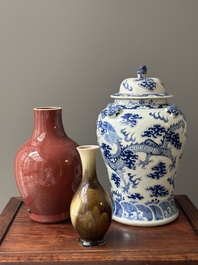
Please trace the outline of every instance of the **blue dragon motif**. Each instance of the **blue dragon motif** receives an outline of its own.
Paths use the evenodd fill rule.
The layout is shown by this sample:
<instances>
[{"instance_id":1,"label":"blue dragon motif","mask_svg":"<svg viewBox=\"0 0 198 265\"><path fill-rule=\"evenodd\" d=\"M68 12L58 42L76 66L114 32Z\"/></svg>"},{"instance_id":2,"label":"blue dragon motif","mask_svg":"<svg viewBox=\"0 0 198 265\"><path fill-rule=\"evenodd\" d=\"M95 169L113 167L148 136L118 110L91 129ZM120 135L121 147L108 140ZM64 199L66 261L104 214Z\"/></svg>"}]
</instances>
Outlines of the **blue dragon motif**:
<instances>
[{"instance_id":1,"label":"blue dragon motif","mask_svg":"<svg viewBox=\"0 0 198 265\"><path fill-rule=\"evenodd\" d=\"M142 65L137 73L137 78L127 79L122 82L122 90L112 96L117 99L113 103L109 104L105 110L101 112L97 124L97 132L98 140L103 158L107 167L110 180L112 196L112 207L114 219L119 221L119 218L127 219L129 223L133 220L150 221L160 221L159 224L164 224L164 218L176 217L178 213L174 200L175 177L177 172L177 168L182 154L186 135L186 127L185 118L179 109L175 105L169 106L167 99L170 95L164 91L155 78L146 78L147 67ZM137 86L139 86L139 93L131 93L134 89L138 90ZM140 112L135 110L140 108Z\"/></svg>"},{"instance_id":2,"label":"blue dragon motif","mask_svg":"<svg viewBox=\"0 0 198 265\"><path fill-rule=\"evenodd\" d=\"M170 166L170 171L175 167L176 159L172 154L171 148L168 147L168 145L173 145L176 149L180 149L182 145L180 141L179 136L175 131L180 128L184 126L184 122L182 120L175 124L171 125L169 129L167 130L163 127L159 125L155 125L149 128L143 133L142 137L158 138L156 137L161 135L162 139L160 145L151 139L147 139L143 142L140 143L136 142L132 142L127 146L122 146L120 142L122 137L119 137L114 129L108 122L104 122L100 121L98 124L98 128L104 136L105 141L109 144L102 143L101 148L103 150L103 154L104 158L109 166L118 174L122 180L125 187L128 187L128 184L125 179L123 170L125 166L130 169L136 169L138 158L138 153L143 152L147 155L144 161L140 160L139 164L143 169L151 162L153 161L149 159L153 156L164 156L170 159L173 162ZM112 154L112 150L111 146L116 147L116 152Z\"/></svg>"}]
</instances>

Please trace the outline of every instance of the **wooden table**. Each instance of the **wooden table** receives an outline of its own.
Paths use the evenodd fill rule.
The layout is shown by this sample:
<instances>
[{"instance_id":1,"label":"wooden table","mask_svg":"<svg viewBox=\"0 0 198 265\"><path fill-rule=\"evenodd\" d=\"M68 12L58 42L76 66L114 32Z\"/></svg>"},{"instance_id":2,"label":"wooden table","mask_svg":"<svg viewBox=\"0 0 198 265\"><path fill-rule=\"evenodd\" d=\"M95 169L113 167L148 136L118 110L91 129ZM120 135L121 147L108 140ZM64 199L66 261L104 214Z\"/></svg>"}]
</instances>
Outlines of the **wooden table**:
<instances>
[{"instance_id":1,"label":"wooden table","mask_svg":"<svg viewBox=\"0 0 198 265\"><path fill-rule=\"evenodd\" d=\"M106 235L106 244L100 247L90 248L84 248L77 243L78 236L71 224L69 220L58 224L41 224L30 220L27 211L26 207L20 198L11 198L7 205L0 216L0 263L7 264L67 264L71 265L82 264L101 264L138 265L179 264L189 264L193 265L198 264L198 211L186 195L178 195L176 198L177 205L180 213L178 219L171 223L160 227L139 227L123 225L113 221Z\"/></svg>"}]
</instances>

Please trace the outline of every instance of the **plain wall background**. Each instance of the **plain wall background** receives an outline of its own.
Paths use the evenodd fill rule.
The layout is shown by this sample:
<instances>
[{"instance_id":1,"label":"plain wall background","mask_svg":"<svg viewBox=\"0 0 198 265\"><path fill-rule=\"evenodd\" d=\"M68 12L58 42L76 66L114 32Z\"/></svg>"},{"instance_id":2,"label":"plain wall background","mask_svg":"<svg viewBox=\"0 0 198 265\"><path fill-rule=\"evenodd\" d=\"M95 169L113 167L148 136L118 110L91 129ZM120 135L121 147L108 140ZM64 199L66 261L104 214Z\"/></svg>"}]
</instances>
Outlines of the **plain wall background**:
<instances>
[{"instance_id":1,"label":"plain wall background","mask_svg":"<svg viewBox=\"0 0 198 265\"><path fill-rule=\"evenodd\" d=\"M166 91L176 96L169 102L177 105L185 114L188 124L188 138L186 148L181 163L176 185L176 194L187 194L194 203L198 207L197 178L197 152L198 148L197 133L198 120L197 115L198 89L197 85L198 71L198 0L48 0L0 0L0 213L10 198L19 195L14 178L14 157L19 147L30 137L33 127L33 108L39 106L61 106L63 110L63 119L65 130L70 137L80 144L96 144L96 120L100 111L106 107L107 103L112 102L110 95L118 91L121 82L126 78L136 76L136 72L143 63L148 67L148 76L161 78L166 87ZM99 152L97 165L98 176L102 184L108 189L109 185L106 169Z\"/></svg>"}]
</instances>

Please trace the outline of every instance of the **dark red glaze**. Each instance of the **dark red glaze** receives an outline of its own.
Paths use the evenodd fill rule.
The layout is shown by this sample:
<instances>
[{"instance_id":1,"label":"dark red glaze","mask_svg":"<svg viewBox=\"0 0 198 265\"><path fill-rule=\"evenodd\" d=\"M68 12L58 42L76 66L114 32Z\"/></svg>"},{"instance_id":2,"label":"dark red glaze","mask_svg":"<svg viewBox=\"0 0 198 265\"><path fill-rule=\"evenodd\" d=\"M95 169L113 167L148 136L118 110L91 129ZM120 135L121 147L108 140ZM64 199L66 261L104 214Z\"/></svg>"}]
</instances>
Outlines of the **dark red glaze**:
<instances>
[{"instance_id":1,"label":"dark red glaze","mask_svg":"<svg viewBox=\"0 0 198 265\"><path fill-rule=\"evenodd\" d=\"M79 155L76 149L78 145L66 135L62 122L62 109L59 107L48 107L44 108L34 108L34 129L31 137L17 152L15 160L15 176L18 188L25 203L29 210L30 218L35 221L46 223L53 223L62 221L70 217L69 210L72 197L81 179L81 163Z\"/></svg>"}]
</instances>

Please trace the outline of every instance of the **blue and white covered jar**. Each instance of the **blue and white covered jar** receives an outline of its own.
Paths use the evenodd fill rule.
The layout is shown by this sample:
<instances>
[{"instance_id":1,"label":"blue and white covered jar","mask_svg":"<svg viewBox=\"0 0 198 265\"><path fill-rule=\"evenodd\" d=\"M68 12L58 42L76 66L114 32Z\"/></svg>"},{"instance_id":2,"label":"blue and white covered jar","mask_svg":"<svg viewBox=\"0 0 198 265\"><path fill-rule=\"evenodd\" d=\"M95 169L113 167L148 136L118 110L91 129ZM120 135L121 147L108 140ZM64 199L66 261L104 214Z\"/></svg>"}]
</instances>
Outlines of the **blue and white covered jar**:
<instances>
[{"instance_id":1,"label":"blue and white covered jar","mask_svg":"<svg viewBox=\"0 0 198 265\"><path fill-rule=\"evenodd\" d=\"M146 77L147 70L146 66L142 66L137 73L137 78L129 78L124 80L121 84L119 92L111 96L115 101L109 104L99 115L97 122L97 135L98 141L105 164L107 168L111 189L111 194L113 209L113 219L118 222L130 225L145 226L152 226L163 225L173 221L177 218L178 214L174 199L175 181L186 140L186 123L185 118L181 111L174 105L169 105L167 99L173 96L165 92L164 84L157 78L150 78Z\"/></svg>"}]
</instances>

